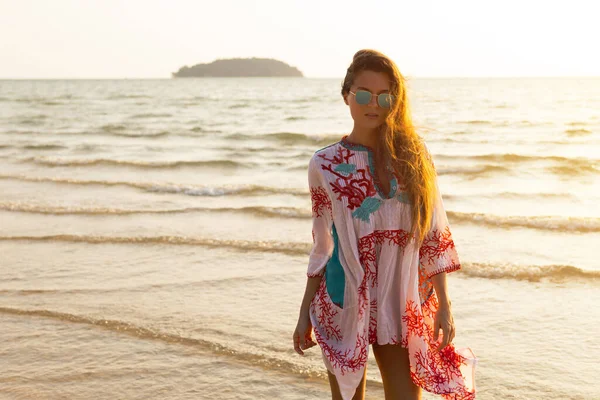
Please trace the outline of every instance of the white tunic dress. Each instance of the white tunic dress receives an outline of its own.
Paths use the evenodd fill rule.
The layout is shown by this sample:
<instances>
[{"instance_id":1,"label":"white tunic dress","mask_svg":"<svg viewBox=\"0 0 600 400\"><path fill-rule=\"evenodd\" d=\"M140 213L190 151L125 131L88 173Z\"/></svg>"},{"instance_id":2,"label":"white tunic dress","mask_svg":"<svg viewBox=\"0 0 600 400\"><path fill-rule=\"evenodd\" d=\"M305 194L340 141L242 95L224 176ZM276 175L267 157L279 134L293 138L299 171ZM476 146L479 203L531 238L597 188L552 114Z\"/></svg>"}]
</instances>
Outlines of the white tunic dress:
<instances>
[{"instance_id":1,"label":"white tunic dress","mask_svg":"<svg viewBox=\"0 0 600 400\"><path fill-rule=\"evenodd\" d=\"M441 395L445 399L475 399L474 368L477 360L470 348L457 349L451 344L440 351L435 350L441 340L433 341L433 323L438 302L431 280L432 275L461 269L441 196L436 198L430 231L420 246L409 234L411 223L410 205L404 188L396 175L390 183L390 193L383 193L375 173L372 149L349 142L345 135L340 141L315 152L309 163L308 174L313 216L313 247L309 256L308 276L323 276L320 287L311 303L310 314L316 340L321 348L326 367L336 376L344 399L351 399L362 378L367 361L370 343L399 345L408 349L412 381L427 391Z\"/></svg>"}]
</instances>

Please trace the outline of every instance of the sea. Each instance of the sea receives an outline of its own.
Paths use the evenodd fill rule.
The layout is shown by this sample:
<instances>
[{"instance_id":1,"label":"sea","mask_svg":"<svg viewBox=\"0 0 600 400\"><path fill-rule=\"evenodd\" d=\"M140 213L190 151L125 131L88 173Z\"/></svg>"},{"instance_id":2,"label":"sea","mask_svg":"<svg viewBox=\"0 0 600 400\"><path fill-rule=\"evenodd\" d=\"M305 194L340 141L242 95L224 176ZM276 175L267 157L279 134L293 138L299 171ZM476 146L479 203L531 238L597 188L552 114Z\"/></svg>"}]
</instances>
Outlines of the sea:
<instances>
[{"instance_id":1,"label":"sea","mask_svg":"<svg viewBox=\"0 0 600 400\"><path fill-rule=\"evenodd\" d=\"M306 281L306 271L311 242L311 208L306 166L313 153L351 133L353 122L340 94L341 78L221 78L89 80L0 80L0 399L330 399L326 372L318 347L310 349L303 358L294 352L292 338ZM478 358L475 381L478 399L600 399L600 78L407 78L413 120L432 153L462 269L447 276L456 330L455 346L471 348ZM381 377L371 353L368 366L367 399L384 399ZM423 399L440 398L424 391Z\"/></svg>"}]
</instances>

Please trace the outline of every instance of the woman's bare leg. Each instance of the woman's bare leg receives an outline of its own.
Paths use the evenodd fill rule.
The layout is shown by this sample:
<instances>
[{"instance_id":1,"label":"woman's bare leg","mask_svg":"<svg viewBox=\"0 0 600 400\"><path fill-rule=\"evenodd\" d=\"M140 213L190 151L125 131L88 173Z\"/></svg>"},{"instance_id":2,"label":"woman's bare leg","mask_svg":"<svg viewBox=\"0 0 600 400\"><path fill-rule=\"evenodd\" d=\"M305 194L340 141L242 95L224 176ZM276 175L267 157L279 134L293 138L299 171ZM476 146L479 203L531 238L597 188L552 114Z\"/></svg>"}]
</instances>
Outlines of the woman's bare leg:
<instances>
[{"instance_id":1,"label":"woman's bare leg","mask_svg":"<svg viewBox=\"0 0 600 400\"><path fill-rule=\"evenodd\" d=\"M386 400L421 400L421 388L412 382L410 375L410 367L409 363L408 350L398 345L389 344L385 345L381 345L373 344L373 350L382 378Z\"/></svg>"},{"instance_id":2,"label":"woman's bare leg","mask_svg":"<svg viewBox=\"0 0 600 400\"><path fill-rule=\"evenodd\" d=\"M329 382L330 384L332 396L332 400L342 400L342 398L337 381L336 377L328 371ZM366 384L366 366L365 371L363 377L356 390L355 394L351 400L364 400L365 396Z\"/></svg>"}]
</instances>

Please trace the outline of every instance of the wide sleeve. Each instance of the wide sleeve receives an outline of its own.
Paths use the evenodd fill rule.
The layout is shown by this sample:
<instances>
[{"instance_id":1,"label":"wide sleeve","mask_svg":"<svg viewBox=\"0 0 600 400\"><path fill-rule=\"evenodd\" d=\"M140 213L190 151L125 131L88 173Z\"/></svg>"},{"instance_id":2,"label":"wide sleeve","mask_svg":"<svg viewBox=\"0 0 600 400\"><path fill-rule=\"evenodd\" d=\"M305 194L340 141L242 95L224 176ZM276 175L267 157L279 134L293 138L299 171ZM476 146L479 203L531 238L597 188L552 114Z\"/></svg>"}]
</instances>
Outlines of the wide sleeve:
<instances>
[{"instance_id":1,"label":"wide sleeve","mask_svg":"<svg viewBox=\"0 0 600 400\"><path fill-rule=\"evenodd\" d=\"M332 231L333 222L332 209L332 204L326 188L323 181L323 177L322 173L319 169L319 164L314 155L309 162L308 173L308 180L311 197L312 209L312 229L313 245L310 253L307 273L308 277L313 277L322 276L324 272L324 268L333 253L334 245Z\"/></svg>"},{"instance_id":2,"label":"wide sleeve","mask_svg":"<svg viewBox=\"0 0 600 400\"><path fill-rule=\"evenodd\" d=\"M452 272L460 269L461 267L457 251L454 243L450 226L445 209L436 173L435 180L436 193L434 197L434 206L432 218L429 230L422 243L419 250L419 258L420 266L424 271L426 277L429 278L441 272ZM432 164L434 163L428 150L425 146L429 158Z\"/></svg>"}]
</instances>

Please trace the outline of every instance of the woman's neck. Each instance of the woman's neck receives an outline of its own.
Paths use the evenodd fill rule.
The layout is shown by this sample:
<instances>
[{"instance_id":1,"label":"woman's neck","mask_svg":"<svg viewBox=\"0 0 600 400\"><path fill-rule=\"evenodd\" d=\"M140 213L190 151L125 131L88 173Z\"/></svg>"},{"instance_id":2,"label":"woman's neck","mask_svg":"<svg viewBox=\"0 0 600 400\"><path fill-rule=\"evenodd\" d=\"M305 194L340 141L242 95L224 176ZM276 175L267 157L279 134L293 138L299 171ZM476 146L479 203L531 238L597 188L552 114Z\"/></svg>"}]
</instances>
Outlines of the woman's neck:
<instances>
[{"instance_id":1,"label":"woman's neck","mask_svg":"<svg viewBox=\"0 0 600 400\"><path fill-rule=\"evenodd\" d=\"M355 126L352 131L347 137L350 142L369 147L373 149L376 149L378 145L377 136L377 129L361 129Z\"/></svg>"}]
</instances>

